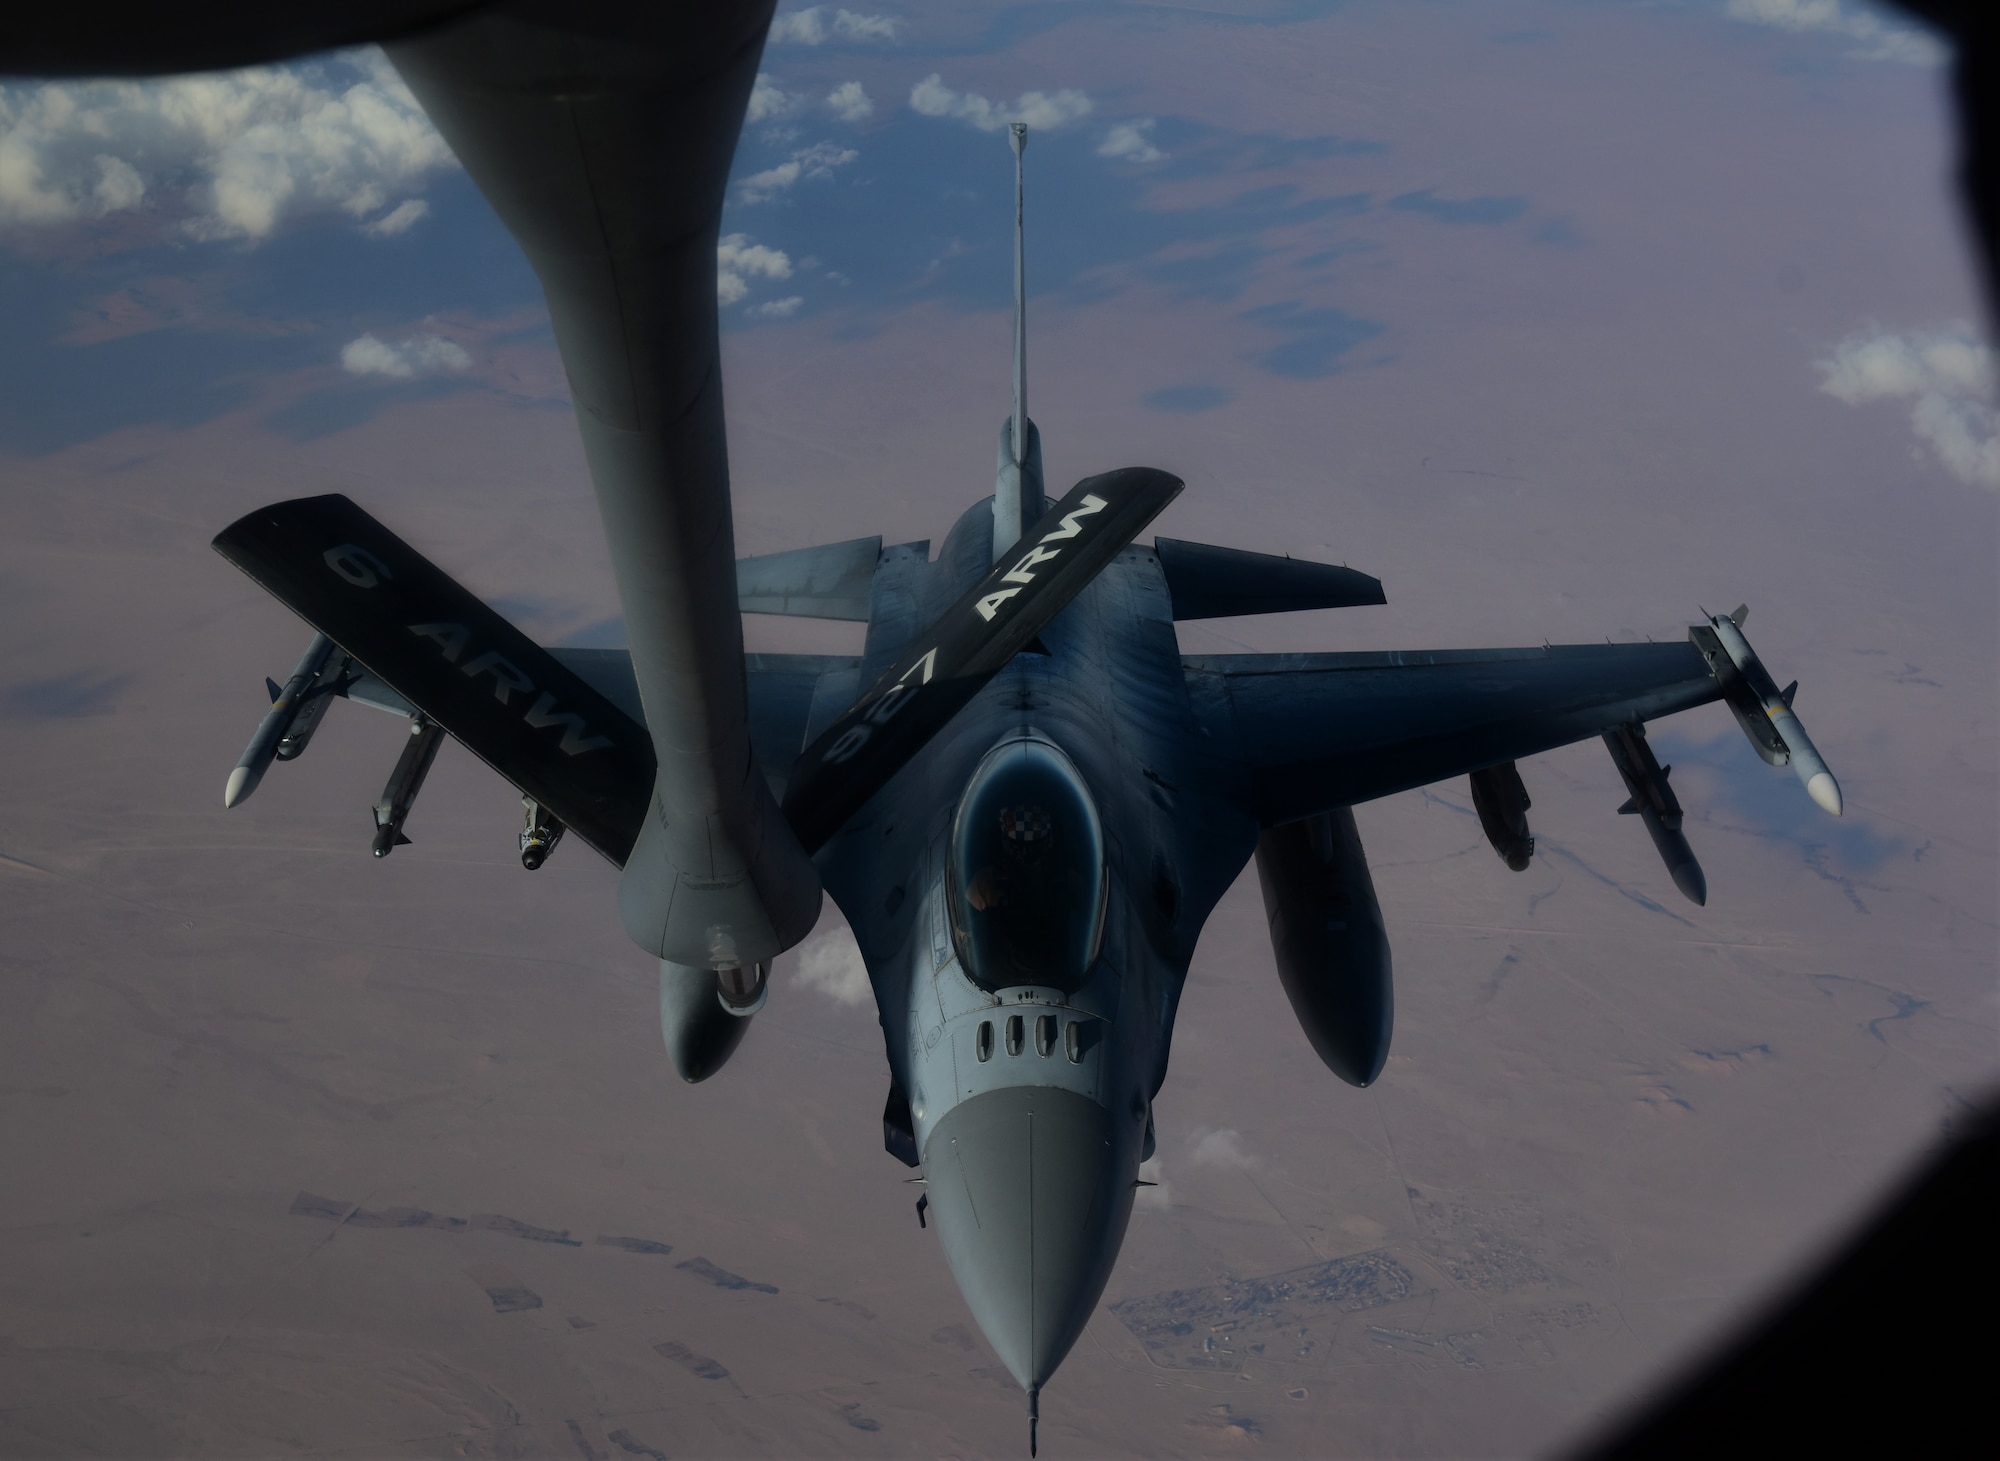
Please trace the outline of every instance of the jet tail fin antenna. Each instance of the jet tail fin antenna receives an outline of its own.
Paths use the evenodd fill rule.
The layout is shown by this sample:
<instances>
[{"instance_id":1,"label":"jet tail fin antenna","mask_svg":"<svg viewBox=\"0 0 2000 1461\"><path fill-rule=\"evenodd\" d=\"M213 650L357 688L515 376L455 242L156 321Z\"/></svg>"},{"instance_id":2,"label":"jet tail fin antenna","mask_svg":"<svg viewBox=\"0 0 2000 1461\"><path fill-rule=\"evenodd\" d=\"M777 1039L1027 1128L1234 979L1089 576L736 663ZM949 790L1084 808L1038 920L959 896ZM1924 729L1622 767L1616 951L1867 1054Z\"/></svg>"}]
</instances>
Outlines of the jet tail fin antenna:
<instances>
[{"instance_id":1,"label":"jet tail fin antenna","mask_svg":"<svg viewBox=\"0 0 2000 1461\"><path fill-rule=\"evenodd\" d=\"M1009 135L1016 162L1014 249L1014 359L1012 415L1002 428L994 501L994 531L993 554L995 561L1017 542L1025 528L1038 520L1045 508L1039 435L1028 415L1026 384L1026 317L1023 156L1027 140L1027 124L1018 121L1010 125Z\"/></svg>"}]
</instances>

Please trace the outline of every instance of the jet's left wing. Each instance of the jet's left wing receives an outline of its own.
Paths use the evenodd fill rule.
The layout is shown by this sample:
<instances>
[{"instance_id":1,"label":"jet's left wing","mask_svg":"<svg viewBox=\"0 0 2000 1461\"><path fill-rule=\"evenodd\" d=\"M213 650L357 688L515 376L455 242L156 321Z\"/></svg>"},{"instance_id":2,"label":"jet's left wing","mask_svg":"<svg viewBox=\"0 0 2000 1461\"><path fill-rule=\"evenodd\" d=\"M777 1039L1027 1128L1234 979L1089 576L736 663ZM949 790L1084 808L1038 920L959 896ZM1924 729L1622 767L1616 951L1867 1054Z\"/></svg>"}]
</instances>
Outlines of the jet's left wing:
<instances>
[{"instance_id":1,"label":"jet's left wing","mask_svg":"<svg viewBox=\"0 0 2000 1461\"><path fill-rule=\"evenodd\" d=\"M1724 698L1724 687L1694 641L1471 650L1187 656L1182 661L1198 723L1224 757L1239 764L1248 782L1244 790L1260 825L1272 826L1497 765Z\"/></svg>"}]
</instances>

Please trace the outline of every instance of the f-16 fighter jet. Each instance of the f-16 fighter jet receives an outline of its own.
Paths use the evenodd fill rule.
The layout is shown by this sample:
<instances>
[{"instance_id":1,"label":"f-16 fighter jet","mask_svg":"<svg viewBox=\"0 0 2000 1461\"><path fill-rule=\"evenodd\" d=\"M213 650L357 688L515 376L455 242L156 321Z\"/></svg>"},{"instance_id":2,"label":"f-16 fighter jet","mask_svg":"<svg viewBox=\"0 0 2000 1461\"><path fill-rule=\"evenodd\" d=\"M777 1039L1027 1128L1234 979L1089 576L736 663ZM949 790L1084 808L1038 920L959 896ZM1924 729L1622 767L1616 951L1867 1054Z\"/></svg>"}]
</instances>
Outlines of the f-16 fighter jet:
<instances>
[{"instance_id":1,"label":"f-16 fighter jet","mask_svg":"<svg viewBox=\"0 0 2000 1461\"><path fill-rule=\"evenodd\" d=\"M1049 502L1028 398L1019 191L1026 128L1011 129L1017 184L1013 409L1000 429L995 491L968 506L939 547L869 538L742 561L734 559L717 340L716 249L724 190L772 3L377 4L164 19L99 37L64 9L0 45L0 66L47 71L189 69L377 37L539 273L571 385L630 637L630 652L541 648L354 503L338 495L278 503L225 528L215 546L316 631L225 789L239 805L274 761L299 755L338 696L407 715L412 735L374 812L373 852L390 855L443 735L460 740L523 796L522 861L537 868L567 833L618 865L624 927L660 965L660 1016L671 1059L690 1082L718 1072L767 998L770 960L808 935L828 892L853 928L877 998L890 1075L882 1125L888 1153L923 1174L920 1206L985 1337L1027 1393L1030 1419L1107 1283L1128 1222L1188 965L1205 917L1254 856L1282 983L1314 1048L1337 1077L1365 1087L1382 1072L1392 1032L1391 953L1351 807L1374 798L1466 775L1484 832L1510 868L1525 868L1534 848L1518 758L1601 736L1676 887L1698 903L1707 891L1646 723L1722 700L1769 763L1792 766L1816 802L1838 814L1840 789L1733 615L1708 617L1675 642L1377 653L1182 655L1173 626L1184 619L1381 604L1381 584L1350 569L1140 534L1184 484L1148 466L1103 471ZM865 622L859 657L744 654L742 611Z\"/></svg>"}]
</instances>

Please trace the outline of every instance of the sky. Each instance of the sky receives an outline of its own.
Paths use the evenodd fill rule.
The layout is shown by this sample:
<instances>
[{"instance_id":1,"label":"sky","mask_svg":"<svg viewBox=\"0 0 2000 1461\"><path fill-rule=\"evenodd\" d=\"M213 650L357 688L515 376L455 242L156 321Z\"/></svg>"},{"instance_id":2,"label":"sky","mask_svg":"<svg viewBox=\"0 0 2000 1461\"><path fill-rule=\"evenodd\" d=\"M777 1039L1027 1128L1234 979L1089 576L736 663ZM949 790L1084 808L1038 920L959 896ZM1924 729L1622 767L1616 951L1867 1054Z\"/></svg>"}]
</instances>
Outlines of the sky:
<instances>
[{"instance_id":1,"label":"sky","mask_svg":"<svg viewBox=\"0 0 2000 1461\"><path fill-rule=\"evenodd\" d=\"M1010 373L1011 120L1027 119L1031 398L1052 485L1142 462L1188 480L1161 533L1353 564L1385 580L1387 607L1181 626L1187 653L1657 639L1748 600L1747 630L1843 783L1849 814L1830 822L1714 708L1654 726L1712 889L1705 909L1679 901L1594 745L1524 762L1539 853L1517 877L1480 840L1463 784L1392 797L1358 812L1397 954L1397 1042L1378 1086L1352 1092L1319 1068L1277 990L1254 878L1224 899L1198 949L1158 1115L1162 1147L1104 1305L1043 1404L1050 1454L1517 1455L1556 1450L1714 1335L1826 1242L1994 1076L1995 524L2000 434L1975 282L1953 212L1941 49L1898 15L1843 0L1154 5L787 6L773 30L735 166L717 262L740 553L869 535L937 540L989 483ZM666 1066L645 959L617 931L611 870L575 847L530 877L514 861L516 797L447 749L392 860L368 859L366 814L396 749L389 718L337 706L310 753L225 816L220 785L305 631L206 547L235 516L277 498L344 491L546 642L619 643L617 608L561 370L533 274L377 52L206 78L0 87L0 979L0 1162L20 1177L1 1268L0 1443L12 1453L989 1454L1018 1441L1018 1413L876 1137L884 1060L851 941L830 909L726 1072L690 1089ZM1173 1300L1342 1262L1403 1276L1381 1307L1321 1312L1313 1355L1160 1358L1138 1318ZM856 627L751 619L753 648L841 651Z\"/></svg>"}]
</instances>

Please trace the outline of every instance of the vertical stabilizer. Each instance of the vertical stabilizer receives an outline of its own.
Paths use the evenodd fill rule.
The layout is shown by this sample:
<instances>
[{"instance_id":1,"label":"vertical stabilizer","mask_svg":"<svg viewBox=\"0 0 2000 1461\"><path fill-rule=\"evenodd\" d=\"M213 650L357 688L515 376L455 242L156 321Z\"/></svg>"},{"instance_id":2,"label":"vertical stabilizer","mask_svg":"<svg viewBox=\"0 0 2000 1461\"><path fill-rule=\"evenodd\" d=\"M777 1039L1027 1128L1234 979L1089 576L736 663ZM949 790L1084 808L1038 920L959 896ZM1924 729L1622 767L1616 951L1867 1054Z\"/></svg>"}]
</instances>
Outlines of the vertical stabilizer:
<instances>
[{"instance_id":1,"label":"vertical stabilizer","mask_svg":"<svg viewBox=\"0 0 2000 1461\"><path fill-rule=\"evenodd\" d=\"M1040 518L1045 506L1039 434L1027 414L1026 383L1026 310L1022 160L1027 138L1027 124L1018 122L1010 125L1009 134L1016 161L1014 253L1014 353L1013 412L1002 428L994 503L994 556L996 560L1018 541L1026 525Z\"/></svg>"}]
</instances>

